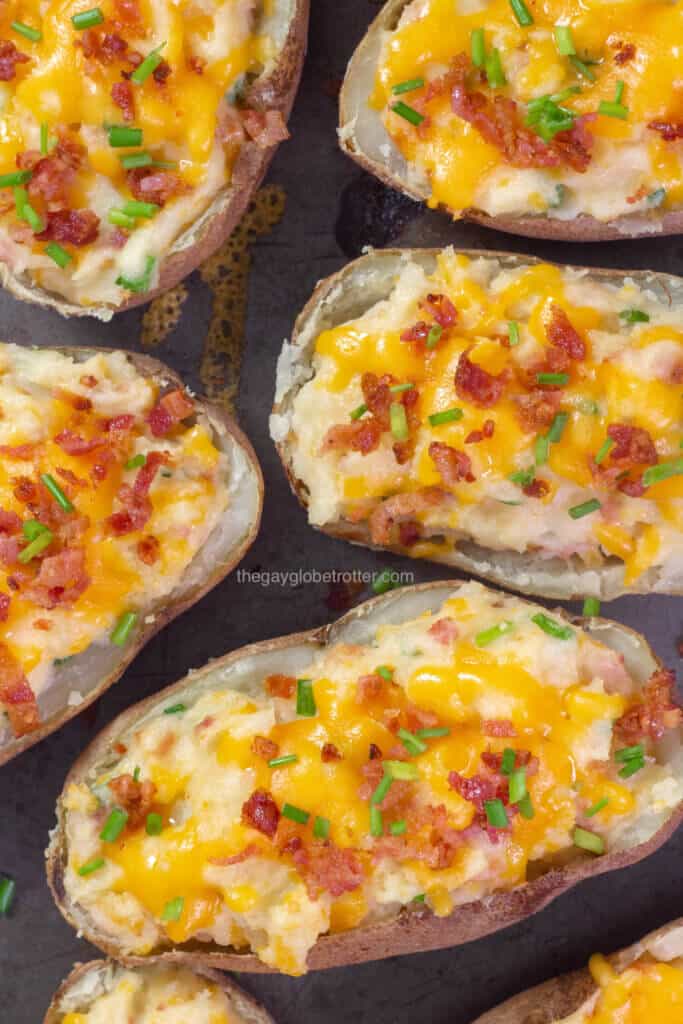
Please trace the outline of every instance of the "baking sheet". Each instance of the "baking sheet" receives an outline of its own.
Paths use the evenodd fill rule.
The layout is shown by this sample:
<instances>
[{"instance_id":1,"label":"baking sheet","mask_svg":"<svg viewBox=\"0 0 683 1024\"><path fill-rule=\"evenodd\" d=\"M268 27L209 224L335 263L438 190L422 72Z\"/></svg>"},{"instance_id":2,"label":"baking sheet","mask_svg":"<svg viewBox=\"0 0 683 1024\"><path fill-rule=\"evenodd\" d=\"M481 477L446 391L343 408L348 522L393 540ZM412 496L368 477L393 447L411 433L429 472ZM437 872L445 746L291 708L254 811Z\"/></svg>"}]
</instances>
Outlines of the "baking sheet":
<instances>
[{"instance_id":1,"label":"baking sheet","mask_svg":"<svg viewBox=\"0 0 683 1024\"><path fill-rule=\"evenodd\" d=\"M311 531L288 488L267 432L276 353L316 282L370 245L445 244L519 251L567 262L683 273L683 238L666 238L587 245L555 244L507 237L477 226L454 225L379 186L340 153L336 144L336 94L347 60L378 7L367 0L313 0L309 54L291 125L293 139L281 147L263 190L229 246L165 299L102 324L90 320L68 321L0 295L0 337L8 341L43 344L97 344L151 350L181 373L190 385L235 406L261 461L267 486L262 531L241 569L256 573L292 573L285 582L250 581L235 574L150 644L116 686L97 704L63 729L1 770L0 783L0 871L17 879L17 898L9 919L0 918L1 1021L5 1024L39 1024L55 988L75 962L97 954L73 933L55 909L44 879L43 852L54 820L53 807L69 765L95 734L121 710L224 651L278 634L310 628L340 614L343 595L327 581L298 578L299 571L370 572L389 565L414 574L415 582L443 577L443 569L353 548ZM508 996L557 973L583 964L590 951L616 949L683 912L683 830L646 863L583 884L528 921L468 946L320 973L300 979L243 975L239 980L265 1003L281 1024L346 1024L349 1020L377 1024L464 1024ZM609 615L643 631L668 665L680 668L677 646L682 627L682 599L622 599L609 606Z\"/></svg>"}]
</instances>

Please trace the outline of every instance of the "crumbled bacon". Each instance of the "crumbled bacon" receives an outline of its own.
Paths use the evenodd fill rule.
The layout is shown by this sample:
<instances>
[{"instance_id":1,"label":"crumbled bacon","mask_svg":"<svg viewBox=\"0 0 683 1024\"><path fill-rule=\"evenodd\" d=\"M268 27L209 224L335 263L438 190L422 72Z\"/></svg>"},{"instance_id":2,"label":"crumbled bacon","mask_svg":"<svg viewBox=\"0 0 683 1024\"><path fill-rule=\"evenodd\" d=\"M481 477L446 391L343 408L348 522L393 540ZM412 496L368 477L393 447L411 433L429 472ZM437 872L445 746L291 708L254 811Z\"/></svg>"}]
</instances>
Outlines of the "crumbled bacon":
<instances>
[{"instance_id":1,"label":"crumbled bacon","mask_svg":"<svg viewBox=\"0 0 683 1024\"><path fill-rule=\"evenodd\" d=\"M122 485L118 493L119 500L124 506L123 510L114 513L108 517L107 522L114 535L122 535L142 529L152 514L152 506L149 496L149 490L160 467L168 461L167 453L157 452L150 452L147 456L145 463L138 472L132 487L126 484Z\"/></svg>"},{"instance_id":2,"label":"crumbled bacon","mask_svg":"<svg viewBox=\"0 0 683 1024\"><path fill-rule=\"evenodd\" d=\"M429 293L425 299L420 300L419 305L420 309L426 313L443 329L447 329L455 325L458 319L458 313L456 308L448 297L441 293Z\"/></svg>"},{"instance_id":3,"label":"crumbled bacon","mask_svg":"<svg viewBox=\"0 0 683 1024\"><path fill-rule=\"evenodd\" d=\"M428 633L431 636L439 643L445 646L450 646L458 636L458 628L456 623L450 618L441 618L434 622L429 628Z\"/></svg>"},{"instance_id":4,"label":"crumbled bacon","mask_svg":"<svg viewBox=\"0 0 683 1024\"><path fill-rule=\"evenodd\" d=\"M271 794L265 790L257 789L251 795L247 801L243 804L241 817L244 824L253 828L272 839L275 836L280 818L280 811Z\"/></svg>"},{"instance_id":5,"label":"crumbled bacon","mask_svg":"<svg viewBox=\"0 0 683 1024\"><path fill-rule=\"evenodd\" d=\"M408 812L409 834L404 836L384 836L376 840L373 847L373 854L376 860L386 857L399 862L410 860L422 861L433 870L442 870L451 866L457 849L463 844L463 834L449 825L447 812L444 804L438 806L428 805Z\"/></svg>"},{"instance_id":6,"label":"crumbled bacon","mask_svg":"<svg viewBox=\"0 0 683 1024\"><path fill-rule=\"evenodd\" d=\"M0 642L0 702L4 705L14 736L20 737L36 730L40 724L40 718L36 697L17 660L6 645Z\"/></svg>"},{"instance_id":7,"label":"crumbled bacon","mask_svg":"<svg viewBox=\"0 0 683 1024\"><path fill-rule=\"evenodd\" d=\"M216 130L215 134L217 141L226 146L233 147L241 145L246 140L246 134L239 110L225 99L218 106L216 117Z\"/></svg>"},{"instance_id":8,"label":"crumbled bacon","mask_svg":"<svg viewBox=\"0 0 683 1024\"><path fill-rule=\"evenodd\" d=\"M156 794L156 785L148 780L141 782L135 779L132 774L126 773L113 779L108 783L108 787L114 795L118 805L128 813L127 825L133 829L140 825L146 818L153 805Z\"/></svg>"},{"instance_id":9,"label":"crumbled bacon","mask_svg":"<svg viewBox=\"0 0 683 1024\"><path fill-rule=\"evenodd\" d=\"M164 436L176 425L194 413L194 404L181 389L175 389L162 397L148 415L148 420L152 434L156 437Z\"/></svg>"},{"instance_id":10,"label":"crumbled bacon","mask_svg":"<svg viewBox=\"0 0 683 1024\"><path fill-rule=\"evenodd\" d=\"M153 73L153 77L155 82L160 85L164 85L171 73L171 67L167 61L162 60L155 69Z\"/></svg>"},{"instance_id":11,"label":"crumbled bacon","mask_svg":"<svg viewBox=\"0 0 683 1024\"><path fill-rule=\"evenodd\" d=\"M127 173L127 181L133 195L137 200L154 203L162 207L169 199L183 194L189 190L189 186L180 175L168 170L158 170L147 167L130 169Z\"/></svg>"},{"instance_id":12,"label":"crumbled bacon","mask_svg":"<svg viewBox=\"0 0 683 1024\"><path fill-rule=\"evenodd\" d=\"M0 592L0 622L4 622L8 619L11 600L11 596L3 592Z\"/></svg>"},{"instance_id":13,"label":"crumbled bacon","mask_svg":"<svg viewBox=\"0 0 683 1024\"><path fill-rule=\"evenodd\" d=\"M348 424L336 424L329 428L323 439L320 450L321 454L325 454L336 451L345 452L350 450L359 452L363 455L367 455L378 447L381 439L382 429L377 419L373 417L367 417Z\"/></svg>"},{"instance_id":14,"label":"crumbled bacon","mask_svg":"<svg viewBox=\"0 0 683 1024\"><path fill-rule=\"evenodd\" d=\"M360 768L364 779L358 791L359 798L368 802L384 777L385 771L383 761L372 759ZM384 813L396 808L408 798L412 798L414 788L411 782L394 779L389 789L380 803L376 805Z\"/></svg>"},{"instance_id":15,"label":"crumbled bacon","mask_svg":"<svg viewBox=\"0 0 683 1024\"><path fill-rule=\"evenodd\" d=\"M374 743L369 743L369 760L374 760L381 759L383 755L381 749Z\"/></svg>"},{"instance_id":16,"label":"crumbled bacon","mask_svg":"<svg viewBox=\"0 0 683 1024\"><path fill-rule=\"evenodd\" d=\"M449 786L457 792L464 799L472 803L480 813L484 812L484 802L498 798L499 792L499 780L494 777L476 774L471 777L466 777L456 771L451 771L448 776Z\"/></svg>"},{"instance_id":17,"label":"crumbled bacon","mask_svg":"<svg viewBox=\"0 0 683 1024\"><path fill-rule=\"evenodd\" d=\"M658 460L658 453L651 437L647 430L627 424L613 423L607 426L607 435L615 443L608 454L613 461L631 465L643 464L650 465L656 464Z\"/></svg>"},{"instance_id":18,"label":"crumbled bacon","mask_svg":"<svg viewBox=\"0 0 683 1024\"><path fill-rule=\"evenodd\" d=\"M0 535L6 535L10 536L19 533L22 528L22 520L16 512L11 511L7 511L0 509Z\"/></svg>"},{"instance_id":19,"label":"crumbled bacon","mask_svg":"<svg viewBox=\"0 0 683 1024\"><path fill-rule=\"evenodd\" d=\"M266 677L264 685L269 695L275 697L286 699L290 698L294 695L296 688L296 677L280 674L273 674Z\"/></svg>"},{"instance_id":20,"label":"crumbled bacon","mask_svg":"<svg viewBox=\"0 0 683 1024\"><path fill-rule=\"evenodd\" d=\"M15 78L16 72L16 65L29 62L30 58L25 54L17 49L16 45L12 42L7 40L0 40L0 81L9 81Z\"/></svg>"},{"instance_id":21,"label":"crumbled bacon","mask_svg":"<svg viewBox=\"0 0 683 1024\"><path fill-rule=\"evenodd\" d=\"M41 196L49 203L68 200L68 191L85 159L87 151L81 144L63 135L50 154L38 160L33 167L33 173L27 187L30 197ZM17 164L21 166L20 159L17 157ZM68 214L69 210L60 212ZM55 241L63 241L59 237Z\"/></svg>"},{"instance_id":22,"label":"crumbled bacon","mask_svg":"<svg viewBox=\"0 0 683 1024\"><path fill-rule=\"evenodd\" d=\"M617 48L617 52L615 53L614 60L617 65L622 66L631 61L636 56L636 49L635 44L619 42Z\"/></svg>"},{"instance_id":23,"label":"crumbled bacon","mask_svg":"<svg viewBox=\"0 0 683 1024\"><path fill-rule=\"evenodd\" d=\"M400 544L404 547L411 547L422 537L422 528L419 522L409 520L399 524L398 529L398 539Z\"/></svg>"},{"instance_id":24,"label":"crumbled bacon","mask_svg":"<svg viewBox=\"0 0 683 1024\"><path fill-rule=\"evenodd\" d=\"M586 356L586 344L572 324L566 312L556 304L552 304L550 319L546 326L546 334L552 345L565 351L572 360L584 360Z\"/></svg>"},{"instance_id":25,"label":"crumbled bacon","mask_svg":"<svg viewBox=\"0 0 683 1024\"><path fill-rule=\"evenodd\" d=\"M443 489L436 487L428 487L414 492L398 494L384 500L371 513L369 521L372 543L383 545L390 543L394 529L402 522L414 520L416 515L429 511L450 497Z\"/></svg>"},{"instance_id":26,"label":"crumbled bacon","mask_svg":"<svg viewBox=\"0 0 683 1024\"><path fill-rule=\"evenodd\" d=\"M124 121L133 121L135 116L134 97L133 87L130 82L125 80L116 82L112 85L111 94L114 103L121 109Z\"/></svg>"},{"instance_id":27,"label":"crumbled bacon","mask_svg":"<svg viewBox=\"0 0 683 1024\"><path fill-rule=\"evenodd\" d=\"M242 122L249 138L253 140L259 148L268 148L289 138L289 133L281 112L276 110L260 111L246 109L241 112Z\"/></svg>"},{"instance_id":28,"label":"crumbled bacon","mask_svg":"<svg viewBox=\"0 0 683 1024\"><path fill-rule=\"evenodd\" d=\"M552 424L559 409L561 395L557 392L548 392L540 390L525 394L516 395L514 399L517 406L517 414L524 431L536 433L543 430Z\"/></svg>"},{"instance_id":29,"label":"crumbled bacon","mask_svg":"<svg viewBox=\"0 0 683 1024\"><path fill-rule=\"evenodd\" d=\"M160 551L160 544L158 539L152 535L146 535L137 542L136 551L138 557L144 564L149 565L155 564L159 557Z\"/></svg>"},{"instance_id":30,"label":"crumbled bacon","mask_svg":"<svg viewBox=\"0 0 683 1024\"><path fill-rule=\"evenodd\" d=\"M495 424L493 420L487 419L484 423L482 429L477 429L470 432L465 439L465 444L479 443L485 439L489 439L493 435L495 428Z\"/></svg>"},{"instance_id":31,"label":"crumbled bacon","mask_svg":"<svg viewBox=\"0 0 683 1024\"><path fill-rule=\"evenodd\" d=\"M649 129L660 134L665 141L671 142L683 139L683 121L675 121L653 120L648 125Z\"/></svg>"},{"instance_id":32,"label":"crumbled bacon","mask_svg":"<svg viewBox=\"0 0 683 1024\"><path fill-rule=\"evenodd\" d=\"M453 486L461 481L472 482L476 479L472 472L471 459L466 454L443 442L432 442L429 446L428 453L444 483L448 486Z\"/></svg>"},{"instance_id":33,"label":"crumbled bacon","mask_svg":"<svg viewBox=\"0 0 683 1024\"><path fill-rule=\"evenodd\" d=\"M62 209L54 211L48 211L46 218L46 228L35 237L42 241L55 241L59 243L66 243L81 247L94 242L98 236L100 219L93 211L85 209L79 210Z\"/></svg>"},{"instance_id":34,"label":"crumbled bacon","mask_svg":"<svg viewBox=\"0 0 683 1024\"><path fill-rule=\"evenodd\" d=\"M316 899L321 892L328 892L333 899L337 899L345 893L354 891L363 884L364 874L362 863L356 853L350 849L340 849L330 839L319 842L314 842L308 845L302 843L294 845L292 851L292 858L297 869L304 880L310 899Z\"/></svg>"},{"instance_id":35,"label":"crumbled bacon","mask_svg":"<svg viewBox=\"0 0 683 1024\"><path fill-rule=\"evenodd\" d=\"M636 498L642 497L646 493L646 488L642 481L642 477L634 478L627 477L617 482L617 489L628 496Z\"/></svg>"},{"instance_id":36,"label":"crumbled bacon","mask_svg":"<svg viewBox=\"0 0 683 1024\"><path fill-rule=\"evenodd\" d=\"M24 461L29 461L34 457L35 451L35 445L27 443L20 445L13 446L7 445L0 445L0 454L9 458Z\"/></svg>"},{"instance_id":37,"label":"crumbled bacon","mask_svg":"<svg viewBox=\"0 0 683 1024\"><path fill-rule=\"evenodd\" d=\"M385 689L386 683L382 676L375 672L375 673L364 675L357 680L356 687L356 703L361 704L378 698L384 693Z\"/></svg>"},{"instance_id":38,"label":"crumbled bacon","mask_svg":"<svg viewBox=\"0 0 683 1024\"><path fill-rule=\"evenodd\" d=\"M517 734L515 727L511 720L507 719L494 719L492 720L483 720L482 725L482 731L484 735L491 737L515 737Z\"/></svg>"},{"instance_id":39,"label":"crumbled bacon","mask_svg":"<svg viewBox=\"0 0 683 1024\"><path fill-rule=\"evenodd\" d=\"M475 363L470 361L468 349L460 355L455 376L455 388L457 393L462 400L472 402L479 407L486 408L493 406L498 402L502 394L507 378L506 374L493 375Z\"/></svg>"},{"instance_id":40,"label":"crumbled bacon","mask_svg":"<svg viewBox=\"0 0 683 1024\"><path fill-rule=\"evenodd\" d=\"M43 558L37 576L26 589L27 596L40 606L49 609L59 605L72 604L86 590L90 583L90 578L86 570L85 551L79 547L73 547Z\"/></svg>"},{"instance_id":41,"label":"crumbled bacon","mask_svg":"<svg viewBox=\"0 0 683 1024\"><path fill-rule=\"evenodd\" d=\"M88 454L101 447L106 443L106 438L100 436L89 439L84 438L68 429L65 429L55 436L54 441L58 445L68 454L74 456Z\"/></svg>"},{"instance_id":42,"label":"crumbled bacon","mask_svg":"<svg viewBox=\"0 0 683 1024\"><path fill-rule=\"evenodd\" d=\"M678 728L683 720L683 713L674 696L675 684L675 677L672 671L665 669L658 669L651 675L644 688L641 701L630 708L615 722L614 730L617 737L628 745L633 744L643 739L659 740L667 730Z\"/></svg>"},{"instance_id":43,"label":"crumbled bacon","mask_svg":"<svg viewBox=\"0 0 683 1024\"><path fill-rule=\"evenodd\" d=\"M330 742L326 742L321 749L321 760L325 763L342 760L343 756L336 746L336 745Z\"/></svg>"},{"instance_id":44,"label":"crumbled bacon","mask_svg":"<svg viewBox=\"0 0 683 1024\"><path fill-rule=\"evenodd\" d=\"M536 477L528 483L523 485L522 490L524 494L528 497L540 499L546 496L550 490L550 486L548 482L541 478Z\"/></svg>"},{"instance_id":45,"label":"crumbled bacon","mask_svg":"<svg viewBox=\"0 0 683 1024\"><path fill-rule=\"evenodd\" d=\"M88 482L82 478L79 477L69 469L61 466L57 466L55 471L58 476L72 486L72 487L85 489L89 486Z\"/></svg>"},{"instance_id":46,"label":"crumbled bacon","mask_svg":"<svg viewBox=\"0 0 683 1024\"><path fill-rule=\"evenodd\" d=\"M202 58L197 56L190 56L187 60L187 65L191 71L199 75L203 74L204 69L206 65L206 61Z\"/></svg>"},{"instance_id":47,"label":"crumbled bacon","mask_svg":"<svg viewBox=\"0 0 683 1024\"><path fill-rule=\"evenodd\" d=\"M279 745L275 742L266 737L257 735L252 739L251 748L252 752L258 757L268 762L279 755Z\"/></svg>"}]
</instances>

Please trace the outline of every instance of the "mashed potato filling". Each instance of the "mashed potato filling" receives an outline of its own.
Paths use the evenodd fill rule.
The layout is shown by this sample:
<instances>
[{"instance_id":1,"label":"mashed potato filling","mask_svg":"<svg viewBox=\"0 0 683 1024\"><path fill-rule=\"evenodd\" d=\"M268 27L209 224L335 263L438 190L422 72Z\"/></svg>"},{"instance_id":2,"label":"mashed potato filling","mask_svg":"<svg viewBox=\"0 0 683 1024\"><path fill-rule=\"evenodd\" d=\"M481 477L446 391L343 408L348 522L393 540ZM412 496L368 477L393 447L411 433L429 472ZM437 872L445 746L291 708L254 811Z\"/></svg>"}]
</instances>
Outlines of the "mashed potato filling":
<instances>
[{"instance_id":1,"label":"mashed potato filling","mask_svg":"<svg viewBox=\"0 0 683 1024\"><path fill-rule=\"evenodd\" d=\"M671 676L659 671L642 691L629 674L620 655L532 604L468 583L434 611L398 625L378 625L368 643L335 643L314 657L298 678L283 673L251 680L240 690L208 675L197 688L158 704L124 734L85 780L69 787L65 795L67 897L124 953L144 953L193 940L256 953L265 963L291 974L301 974L317 937L393 916L403 907L448 915L456 906L519 886L551 864L628 848L642 832L653 833L683 798L682 778L653 757L652 734L678 726L681 713L671 701Z\"/></svg>"}]
</instances>

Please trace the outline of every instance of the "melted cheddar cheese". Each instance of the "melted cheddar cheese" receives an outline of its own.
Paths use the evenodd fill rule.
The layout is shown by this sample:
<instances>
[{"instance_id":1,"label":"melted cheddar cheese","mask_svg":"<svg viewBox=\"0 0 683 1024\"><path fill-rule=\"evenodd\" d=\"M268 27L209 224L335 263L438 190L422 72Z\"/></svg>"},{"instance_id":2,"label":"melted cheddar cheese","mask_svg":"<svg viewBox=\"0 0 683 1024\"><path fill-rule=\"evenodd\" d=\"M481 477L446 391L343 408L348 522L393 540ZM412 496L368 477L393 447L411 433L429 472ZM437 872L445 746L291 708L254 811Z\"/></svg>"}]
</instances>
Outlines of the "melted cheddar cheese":
<instances>
[{"instance_id":1,"label":"melted cheddar cheese","mask_svg":"<svg viewBox=\"0 0 683 1024\"><path fill-rule=\"evenodd\" d=\"M678 0L626 0L622 2L546 0L524 4L531 23L520 25L508 0L414 0L406 5L395 31L386 33L378 64L372 105L381 111L387 134L426 186L432 206L443 205L455 214L474 207L492 216L540 214L569 221L584 213L606 222L626 216L646 223L654 211L678 209L683 203L683 147L678 139L683 117L683 93L680 74L680 50L683 43L683 4ZM451 102L452 79L438 80L465 54L469 67L466 89L480 93L479 108L474 114ZM576 136L590 155L586 167L567 160L565 154L552 161L552 144ZM472 33L483 30L486 60L498 55L501 70L471 65ZM525 135L514 153L504 150L500 124L492 129L494 104L500 105L496 116ZM409 121L394 110L401 102L417 113ZM547 97L541 118L533 119Z\"/></svg>"},{"instance_id":2,"label":"melted cheddar cheese","mask_svg":"<svg viewBox=\"0 0 683 1024\"><path fill-rule=\"evenodd\" d=\"M24 57L0 85L0 181L3 185L0 227L2 259L17 276L80 305L120 304L130 292L148 291L156 281L159 264L185 229L199 218L229 181L240 144L238 104L249 80L260 73L273 55L272 39L258 30L264 17L261 3L253 0L179 0L105 0L96 8L83 0L8 0L0 12L3 47L14 45ZM99 219L84 243L67 228L60 232L50 221L64 209ZM73 18L94 10L102 16L86 29L73 24ZM237 125L225 146L217 124L230 117ZM18 167L24 169L21 186L13 197L11 184ZM29 40L11 25L18 23L39 36ZM48 243L60 245L65 256L55 261ZM127 205L132 201L153 202L148 209ZM150 189L137 180L152 174ZM21 213L27 200L34 216ZM130 95L118 103L122 88Z\"/></svg>"},{"instance_id":3,"label":"melted cheddar cheese","mask_svg":"<svg viewBox=\"0 0 683 1024\"><path fill-rule=\"evenodd\" d=\"M586 273L542 264L503 269L491 259L472 259L448 249L441 252L431 273L406 257L389 297L354 320L327 329L316 338L312 377L298 390L285 426L275 423L291 445L294 474L307 486L310 521L318 525L344 520L367 522L373 544L401 546L413 556L447 560L454 546L471 541L493 552L531 553L544 559L572 560L581 567L621 566L627 587L657 580L664 591L683 579L683 485L681 381L683 370L683 322L680 312L628 280L616 285L590 278ZM387 416L378 440L365 451L344 433L373 423L362 382L370 373L396 390L388 396L394 406L414 392L405 447ZM456 376L467 362L501 385L494 401L458 384ZM552 324L561 313L583 346L582 358L573 358L553 341ZM454 308L455 324L441 330L429 305L429 296L443 297ZM438 465L438 449L469 461L469 470L455 480ZM647 447L625 455L615 439L622 435L645 440ZM413 536L404 542L399 527L406 519L415 525ZM423 334L422 341L408 340L415 325Z\"/></svg>"},{"instance_id":4,"label":"melted cheddar cheese","mask_svg":"<svg viewBox=\"0 0 683 1024\"><path fill-rule=\"evenodd\" d=\"M335 643L303 666L299 680L285 675L245 678L243 688L232 688L228 679L204 677L200 686L162 702L117 741L115 760L65 791L68 896L122 952L149 953L167 945L198 940L255 952L263 961L289 974L301 974L316 937L396 915L401 907L427 905L436 915L447 915L457 906L522 884L559 856L564 862L583 855L575 844L577 825L589 830L599 850L624 849L641 831L641 817L647 809L647 833L666 819L683 795L682 779L656 760L646 740L637 772L622 772L614 723L639 701L638 688L619 655L572 626L550 636L534 619L540 608L471 583L464 585L435 611L402 623L377 625L366 643ZM121 810L129 816L112 836L102 824L121 819Z\"/></svg>"},{"instance_id":5,"label":"melted cheddar cheese","mask_svg":"<svg viewBox=\"0 0 683 1024\"><path fill-rule=\"evenodd\" d=\"M62 1000L62 1008L66 1005L71 1007L56 1018L58 1024L189 1024L244 1024L245 1018L237 1011L228 995L215 983L186 969L174 967L168 968L161 967L130 970L118 967L114 969L103 985L104 991L93 998L84 984L82 994L76 989L68 992ZM84 983L89 980L86 974Z\"/></svg>"},{"instance_id":6,"label":"melted cheddar cheese","mask_svg":"<svg viewBox=\"0 0 683 1024\"><path fill-rule=\"evenodd\" d=\"M647 955L618 973L602 955L595 955L590 959L589 968L594 980L599 987L597 994L591 998L591 1008L580 1010L556 1024L648 1024L655 1021L659 1024L679 1024L683 1017L683 956L667 961L659 961Z\"/></svg>"},{"instance_id":7,"label":"melted cheddar cheese","mask_svg":"<svg viewBox=\"0 0 683 1024\"><path fill-rule=\"evenodd\" d=\"M98 354L80 362L59 352L4 345L0 347L0 555L2 566L0 641L0 709L6 710L15 733L28 732L39 724L38 704L55 679L70 670L66 662L95 645L130 644L148 614L165 604L228 507L229 473L227 459L215 446L211 425L187 403L184 422L176 422L162 434L153 432L150 416L160 397L159 383L140 375L124 353ZM26 715L13 705L23 681L30 689ZM135 494L155 460L152 484L137 506ZM72 703L80 701L78 669L74 667ZM120 518L132 509L142 513L132 523ZM115 632L128 616L130 624L123 634ZM96 442L91 450L81 451L88 441Z\"/></svg>"}]
</instances>

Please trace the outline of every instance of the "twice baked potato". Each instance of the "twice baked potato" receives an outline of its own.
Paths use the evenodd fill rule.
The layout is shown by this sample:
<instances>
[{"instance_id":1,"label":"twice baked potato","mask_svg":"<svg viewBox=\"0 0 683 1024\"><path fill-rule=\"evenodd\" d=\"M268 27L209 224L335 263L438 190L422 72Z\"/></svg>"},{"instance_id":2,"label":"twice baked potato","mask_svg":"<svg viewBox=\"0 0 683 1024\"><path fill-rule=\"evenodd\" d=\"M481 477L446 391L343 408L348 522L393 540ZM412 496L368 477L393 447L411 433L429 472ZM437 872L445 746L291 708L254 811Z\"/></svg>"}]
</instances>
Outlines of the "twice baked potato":
<instances>
[{"instance_id":1,"label":"twice baked potato","mask_svg":"<svg viewBox=\"0 0 683 1024\"><path fill-rule=\"evenodd\" d=\"M583 878L637 861L660 845L682 818L681 712L672 696L673 674L659 667L645 641L620 625L598 620L575 621L475 583L414 586L370 601L327 628L246 647L210 664L120 716L87 748L66 779L48 854L48 878L61 912L88 940L129 965L158 960L248 971L280 970L289 974L463 943L532 914Z\"/></svg>"},{"instance_id":2,"label":"twice baked potato","mask_svg":"<svg viewBox=\"0 0 683 1024\"><path fill-rule=\"evenodd\" d=\"M148 966L131 970L110 961L94 961L77 965L56 993L42 1024L161 1024L274 1024L269 1014L224 974L202 969L192 970L183 966Z\"/></svg>"},{"instance_id":3,"label":"twice baked potato","mask_svg":"<svg viewBox=\"0 0 683 1024\"><path fill-rule=\"evenodd\" d=\"M597 0L544 3L502 0L389 0L370 28L349 64L340 99L340 141L346 153L388 184L454 215L521 235L583 241L680 232L683 222L683 111L678 50L683 41L680 2L633 0L618 4Z\"/></svg>"},{"instance_id":4,"label":"twice baked potato","mask_svg":"<svg viewBox=\"0 0 683 1024\"><path fill-rule=\"evenodd\" d=\"M114 311L144 302L186 276L228 237L261 179L277 144L287 137L286 122L302 67L307 32L308 0L179 0L143 4L138 0L105 0L96 8L81 0L65 3L9 0L2 9L2 110L0 117L0 280L16 297L52 307L66 315L91 314L108 320Z\"/></svg>"},{"instance_id":5,"label":"twice baked potato","mask_svg":"<svg viewBox=\"0 0 683 1024\"><path fill-rule=\"evenodd\" d=\"M219 582L242 557L259 530L263 480L251 445L223 410L185 392L176 374L156 360L119 351L79 348L37 349L0 345L0 554L5 574L0 596L0 764L44 737L87 706L117 679L148 638Z\"/></svg>"},{"instance_id":6,"label":"twice baked potato","mask_svg":"<svg viewBox=\"0 0 683 1024\"><path fill-rule=\"evenodd\" d=\"M474 1024L643 1024L650 1021L660 1024L679 1024L683 1016L683 919L678 919L648 935L633 945L608 957L594 955L589 962L588 969L555 978L511 999L478 1019Z\"/></svg>"},{"instance_id":7,"label":"twice baked potato","mask_svg":"<svg viewBox=\"0 0 683 1024\"><path fill-rule=\"evenodd\" d=\"M680 593L683 586L683 481L681 387L683 376L683 281L668 275L564 268L516 255L463 253L446 250L377 251L364 256L318 286L280 355L272 433L290 480L313 525L335 536L445 563L522 591L557 598L588 595L610 599L624 593Z\"/></svg>"}]
</instances>

